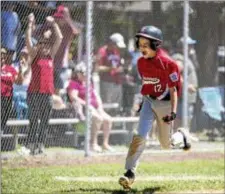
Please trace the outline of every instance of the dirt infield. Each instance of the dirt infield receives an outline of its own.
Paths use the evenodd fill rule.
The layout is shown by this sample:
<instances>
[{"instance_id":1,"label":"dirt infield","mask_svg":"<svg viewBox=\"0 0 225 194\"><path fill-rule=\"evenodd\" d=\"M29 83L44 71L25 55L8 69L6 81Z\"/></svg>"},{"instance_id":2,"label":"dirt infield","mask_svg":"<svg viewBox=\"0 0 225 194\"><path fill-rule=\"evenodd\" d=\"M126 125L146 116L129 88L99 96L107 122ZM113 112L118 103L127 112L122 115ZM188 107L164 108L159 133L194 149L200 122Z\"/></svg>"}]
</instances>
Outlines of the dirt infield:
<instances>
[{"instance_id":1,"label":"dirt infield","mask_svg":"<svg viewBox=\"0 0 225 194\"><path fill-rule=\"evenodd\" d=\"M124 146L114 146L115 152L91 153L91 157L85 157L83 150L60 148L56 148L46 149L46 155L28 156L21 156L18 151L10 153L9 152L1 153L2 166L13 167L29 167L56 166L79 165L109 163L109 164L118 163L124 165L125 160L127 153L128 147ZM142 156L141 161L148 162L153 162L157 161L161 162L168 161L166 162L178 161L182 161L200 159L214 160L217 159L224 159L224 142L198 142L194 143L192 149L189 151L178 150L174 149L170 150L161 150L158 144L150 147L147 147Z\"/></svg>"},{"instance_id":2,"label":"dirt infield","mask_svg":"<svg viewBox=\"0 0 225 194\"><path fill-rule=\"evenodd\" d=\"M17 167L26 167L59 166L78 165L95 164L108 163L112 164L115 163L119 163L124 164L125 159L127 154L113 155L95 155L90 157L86 157L79 155L67 155L62 152L58 152L53 155L49 156L39 156L31 157L33 156L16 158L8 160L3 160L1 165L14 168ZM205 159L209 160L218 159L224 159L224 152L188 152L177 152L171 153L169 152L156 154L154 153L144 153L141 160L146 162L165 161L169 162L174 161L184 161L196 159Z\"/></svg>"}]
</instances>

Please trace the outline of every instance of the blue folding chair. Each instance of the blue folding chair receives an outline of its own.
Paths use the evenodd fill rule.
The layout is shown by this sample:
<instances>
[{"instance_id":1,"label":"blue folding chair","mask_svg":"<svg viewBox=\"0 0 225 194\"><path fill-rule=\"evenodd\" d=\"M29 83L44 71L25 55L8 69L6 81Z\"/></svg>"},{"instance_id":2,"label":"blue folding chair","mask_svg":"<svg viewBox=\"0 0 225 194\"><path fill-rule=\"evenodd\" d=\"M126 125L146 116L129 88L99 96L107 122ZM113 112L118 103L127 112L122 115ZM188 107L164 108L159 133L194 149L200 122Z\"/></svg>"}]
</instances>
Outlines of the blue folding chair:
<instances>
[{"instance_id":1,"label":"blue folding chair","mask_svg":"<svg viewBox=\"0 0 225 194\"><path fill-rule=\"evenodd\" d=\"M207 121L208 121L209 124L208 127L209 128L213 130L211 134L210 135L213 141L215 135L214 132L215 128L224 135L224 122L225 116L224 97L224 87L220 86L222 87L208 87L200 88L199 91L199 96L202 102L202 112L205 113L206 117L204 118L208 119L204 121L206 125Z\"/></svg>"}]
</instances>

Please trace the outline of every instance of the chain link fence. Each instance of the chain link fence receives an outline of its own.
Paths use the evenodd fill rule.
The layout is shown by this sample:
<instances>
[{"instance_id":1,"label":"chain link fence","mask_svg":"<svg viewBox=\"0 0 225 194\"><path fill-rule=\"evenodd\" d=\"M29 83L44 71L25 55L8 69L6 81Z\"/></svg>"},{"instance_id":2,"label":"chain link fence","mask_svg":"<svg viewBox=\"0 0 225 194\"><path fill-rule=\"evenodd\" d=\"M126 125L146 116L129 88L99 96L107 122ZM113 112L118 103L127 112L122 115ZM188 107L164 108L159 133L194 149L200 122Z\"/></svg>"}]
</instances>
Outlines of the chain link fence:
<instances>
[{"instance_id":1,"label":"chain link fence","mask_svg":"<svg viewBox=\"0 0 225 194\"><path fill-rule=\"evenodd\" d=\"M1 151L12 151L21 146L27 146L35 143L45 147L70 147L83 149L86 125L85 120L86 106L85 77L87 62L86 34L87 26L86 18L87 2L35 1L1 1L1 8L1 104ZM92 51L93 59L90 92L90 98L92 118L90 123L91 129L90 144L94 151L100 151L101 146L110 150L108 145L123 144L129 142L128 134L132 134L138 120L136 110L140 100L140 82L136 68L136 63L140 54L135 47L135 34L143 25L155 25L162 30L164 39L163 48L172 56L180 50L179 40L183 35L183 2L158 2L154 1L128 2L109 2L93 2L92 23L93 27L92 38L93 47ZM193 69L197 77L197 83L196 100L192 101L190 129L192 133L199 133L207 129L210 138L214 139L215 135L224 135L223 115L224 103L225 45L225 2L190 2L189 19L189 35L194 42L189 45L190 49L189 57L193 64ZM109 57L107 62L112 66L121 67L118 75L113 72L106 74L100 67L105 61L105 57ZM12 69L7 68L3 65L10 65L16 69L17 73L22 72L26 76L22 83L18 84ZM109 56L105 50L114 40L120 48L114 54ZM32 54L27 42L29 42L31 47L40 49L38 54L31 61L27 60ZM98 95L103 102L104 112L99 113L96 109L99 105L98 97L92 95L92 93ZM51 55L61 33L63 37L56 53ZM52 15L60 30L60 34L51 19L47 17ZM29 40L27 30L30 24L31 36ZM12 79L7 77L6 73L11 73ZM35 70L34 64L39 65Z\"/></svg>"}]
</instances>

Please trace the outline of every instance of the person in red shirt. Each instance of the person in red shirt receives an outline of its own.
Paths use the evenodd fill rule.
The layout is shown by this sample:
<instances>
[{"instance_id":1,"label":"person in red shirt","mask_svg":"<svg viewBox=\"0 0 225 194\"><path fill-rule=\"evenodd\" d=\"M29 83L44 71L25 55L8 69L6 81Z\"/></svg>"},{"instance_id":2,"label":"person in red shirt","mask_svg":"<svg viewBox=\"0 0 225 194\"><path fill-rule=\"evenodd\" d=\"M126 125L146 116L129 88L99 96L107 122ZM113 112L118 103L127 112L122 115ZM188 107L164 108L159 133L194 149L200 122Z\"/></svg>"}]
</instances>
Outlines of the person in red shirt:
<instances>
[{"instance_id":1,"label":"person in red shirt","mask_svg":"<svg viewBox=\"0 0 225 194\"><path fill-rule=\"evenodd\" d=\"M63 39L61 43L60 48L57 52L54 59L54 78L55 94L60 96L60 90L64 88L64 82L65 82L61 77L62 73L68 68L69 64L68 60L69 50L72 42L76 35L80 34L80 30L77 25L72 19L68 8L63 5L59 5L56 11L53 15L57 24L58 24L61 31L63 35Z\"/></svg>"},{"instance_id":2,"label":"person in red shirt","mask_svg":"<svg viewBox=\"0 0 225 194\"><path fill-rule=\"evenodd\" d=\"M12 66L12 57L11 53L12 51L8 53L5 49L2 48L1 51L1 127L2 131L4 131L6 124L12 110L12 105L13 89L13 85L14 83L19 84L21 84L21 79L20 79L22 75L22 69L20 65L19 72L15 71L17 70Z\"/></svg>"},{"instance_id":3,"label":"person in red shirt","mask_svg":"<svg viewBox=\"0 0 225 194\"><path fill-rule=\"evenodd\" d=\"M136 35L136 44L143 56L138 59L138 71L142 80L141 94L143 95L143 102L140 111L140 118L138 128L138 134L133 136L132 142L131 142L127 156L125 165L126 173L119 180L119 184L123 186L125 189L129 189L135 180L135 171L140 157L145 147L146 140L149 130L151 130L154 118L157 120L159 141L163 149L170 149L171 147L170 137L171 129L170 125L176 117L177 103L179 94L180 80L180 75L177 64L175 62L164 50L160 48L163 39L161 30L154 26L144 26ZM184 138L186 139L186 135L184 134Z\"/></svg>"},{"instance_id":4,"label":"person in red shirt","mask_svg":"<svg viewBox=\"0 0 225 194\"><path fill-rule=\"evenodd\" d=\"M100 87L101 97L103 101L103 103L117 103L122 104L122 91L123 75L124 69L121 62L121 50L126 48L124 47L126 47L123 36L119 33L113 33L109 38L106 45L105 45L98 49L97 58L97 70L99 73L100 78L101 82L100 83Z\"/></svg>"},{"instance_id":5,"label":"person in red shirt","mask_svg":"<svg viewBox=\"0 0 225 194\"><path fill-rule=\"evenodd\" d=\"M53 79L54 66L53 62L55 55L58 50L62 40L62 34L57 24L52 16L47 16L46 21L53 27L56 38L55 40L52 40L50 35L49 37L44 34L39 39L38 43L34 47L31 40L32 33L32 29L34 24L35 18L32 12L28 17L28 27L26 33L26 45L32 62L31 67L32 76L28 90L28 116L30 123L30 128L28 134L26 145L26 148L30 149L30 154L34 155L35 154L42 153L48 127L48 123L52 107L52 96L54 92L54 84ZM40 126L38 121L40 118ZM54 44L51 43L54 42Z\"/></svg>"}]
</instances>

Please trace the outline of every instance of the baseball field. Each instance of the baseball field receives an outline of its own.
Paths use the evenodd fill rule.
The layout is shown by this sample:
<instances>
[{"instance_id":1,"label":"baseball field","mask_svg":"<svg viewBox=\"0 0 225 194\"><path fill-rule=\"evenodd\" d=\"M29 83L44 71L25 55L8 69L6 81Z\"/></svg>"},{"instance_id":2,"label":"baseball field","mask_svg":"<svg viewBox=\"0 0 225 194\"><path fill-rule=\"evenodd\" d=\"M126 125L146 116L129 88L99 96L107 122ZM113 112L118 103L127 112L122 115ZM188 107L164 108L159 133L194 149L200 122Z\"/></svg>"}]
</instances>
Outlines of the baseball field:
<instances>
[{"instance_id":1,"label":"baseball field","mask_svg":"<svg viewBox=\"0 0 225 194\"><path fill-rule=\"evenodd\" d=\"M118 179L124 172L124 164L127 147L119 147L117 152L113 153L95 154L89 157L83 157L83 151L79 151L58 149L49 149L47 155L35 157L7 156L2 157L2 194L11 193L20 194L33 193L37 194L46 193L54 193L52 194L65 193L75 194L84 193L146 193L144 194L154 193L224 193L224 145L222 142L206 143L198 143L191 151L185 152L181 150L176 150L164 151L156 149L147 149L143 156L137 172L137 177L135 183L130 191L124 191L118 183Z\"/></svg>"}]
</instances>

